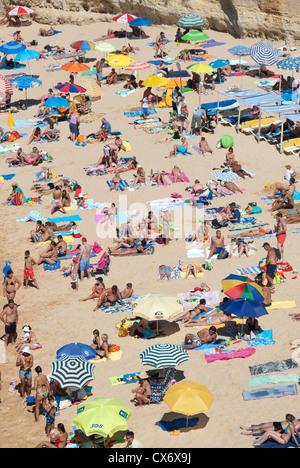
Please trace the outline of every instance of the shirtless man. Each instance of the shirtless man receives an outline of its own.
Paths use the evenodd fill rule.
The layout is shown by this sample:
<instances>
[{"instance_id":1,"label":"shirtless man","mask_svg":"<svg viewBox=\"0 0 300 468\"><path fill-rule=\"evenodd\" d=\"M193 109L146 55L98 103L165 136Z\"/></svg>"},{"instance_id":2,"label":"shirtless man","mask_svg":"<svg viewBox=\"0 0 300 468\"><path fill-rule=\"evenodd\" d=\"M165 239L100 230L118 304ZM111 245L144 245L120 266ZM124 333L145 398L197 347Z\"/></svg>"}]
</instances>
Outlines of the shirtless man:
<instances>
[{"instance_id":1,"label":"shirtless man","mask_svg":"<svg viewBox=\"0 0 300 468\"><path fill-rule=\"evenodd\" d=\"M251 174L247 173L237 161L234 161L231 167L232 171L233 172L237 174L244 179L247 177L252 178Z\"/></svg>"},{"instance_id":2,"label":"shirtless man","mask_svg":"<svg viewBox=\"0 0 300 468\"><path fill-rule=\"evenodd\" d=\"M121 293L121 297L124 299L126 299L131 297L135 294L134 293L132 286L132 283L128 283L127 282L126 287Z\"/></svg>"},{"instance_id":3,"label":"shirtless man","mask_svg":"<svg viewBox=\"0 0 300 468\"><path fill-rule=\"evenodd\" d=\"M165 36L164 32L160 32L160 34L156 37L155 46L155 54L154 58L157 59L157 58L159 51L162 59L164 55L163 47L164 49L164 42Z\"/></svg>"},{"instance_id":4,"label":"shirtless man","mask_svg":"<svg viewBox=\"0 0 300 468\"><path fill-rule=\"evenodd\" d=\"M91 247L87 242L87 240L84 236L82 239L82 245L80 251L79 257L80 271L80 280L83 281L85 272L86 270L88 279L90 278L90 259Z\"/></svg>"},{"instance_id":5,"label":"shirtless man","mask_svg":"<svg viewBox=\"0 0 300 468\"><path fill-rule=\"evenodd\" d=\"M29 347L24 347L22 354L18 355L16 363L16 367L20 367L19 373L19 377L21 382L21 386L20 390L22 399L25 399L25 393L28 398L31 394L32 384L32 374L31 369L33 366L33 357L31 354Z\"/></svg>"},{"instance_id":6,"label":"shirtless man","mask_svg":"<svg viewBox=\"0 0 300 468\"><path fill-rule=\"evenodd\" d=\"M273 212L282 208L287 209L292 209L294 206L294 199L286 189L283 189L282 192L282 196L272 203L272 207L269 211Z\"/></svg>"},{"instance_id":7,"label":"shirtless man","mask_svg":"<svg viewBox=\"0 0 300 468\"><path fill-rule=\"evenodd\" d=\"M217 230L216 232L216 236L211 237L210 253L208 257L209 260L214 254L218 254L222 251L223 251L225 247L224 240L224 235L223 237L220 230Z\"/></svg>"},{"instance_id":8,"label":"shirtless man","mask_svg":"<svg viewBox=\"0 0 300 468\"><path fill-rule=\"evenodd\" d=\"M103 76L103 66L105 62L105 59L103 58L98 61L97 61L95 66L96 70L96 81L97 85L101 87L101 83Z\"/></svg>"},{"instance_id":9,"label":"shirtless man","mask_svg":"<svg viewBox=\"0 0 300 468\"><path fill-rule=\"evenodd\" d=\"M284 253L283 245L286 239L287 233L287 224L283 217L282 213L278 212L275 217L276 221L276 225L274 227L274 231L276 234L277 242L277 246L280 252L281 256L281 261L284 262L283 252Z\"/></svg>"},{"instance_id":10,"label":"shirtless man","mask_svg":"<svg viewBox=\"0 0 300 468\"><path fill-rule=\"evenodd\" d=\"M92 289L92 291L91 295L86 298L78 300L81 302L82 302L94 299L99 299L99 298L104 291L106 290L104 282L102 277L98 277L97 279L96 277L96 282Z\"/></svg>"},{"instance_id":11,"label":"shirtless man","mask_svg":"<svg viewBox=\"0 0 300 468\"><path fill-rule=\"evenodd\" d=\"M103 148L103 150L104 154L96 164L96 166L103 164L107 167L111 167L113 163L117 164L119 150L127 151L120 137L116 137L114 143L105 144Z\"/></svg>"},{"instance_id":12,"label":"shirtless man","mask_svg":"<svg viewBox=\"0 0 300 468\"><path fill-rule=\"evenodd\" d=\"M191 334L187 334L185 338L184 343L182 346L183 349L193 349L198 347L202 345L202 344L215 342L217 338L217 334L215 326L211 326L208 330L206 329L198 331L196 335ZM190 343L192 344L187 344Z\"/></svg>"},{"instance_id":13,"label":"shirtless man","mask_svg":"<svg viewBox=\"0 0 300 468\"><path fill-rule=\"evenodd\" d=\"M46 222L44 226L41 221L37 221L36 227L36 231L32 230L30 232L30 236L32 240L35 243L48 241L47 240L54 237L53 231L49 222Z\"/></svg>"},{"instance_id":14,"label":"shirtless man","mask_svg":"<svg viewBox=\"0 0 300 468\"><path fill-rule=\"evenodd\" d=\"M266 242L263 244L263 248L267 251L266 265L265 263L266 270L263 273L263 285L272 289L274 288L274 284L273 281L277 268L276 254L274 250L270 245L270 244Z\"/></svg>"},{"instance_id":15,"label":"shirtless man","mask_svg":"<svg viewBox=\"0 0 300 468\"><path fill-rule=\"evenodd\" d=\"M30 251L26 249L25 254L24 274L25 286L26 290L28 287L28 283L29 279L33 281L37 289L39 289L36 279L34 275L33 269L33 265L36 265L36 261L30 256Z\"/></svg>"},{"instance_id":16,"label":"shirtless man","mask_svg":"<svg viewBox=\"0 0 300 468\"><path fill-rule=\"evenodd\" d=\"M63 238L62 235L60 235L57 237L58 241L56 245L56 247L58 251L58 257L62 257L66 256L67 250L68 250L68 246L66 242Z\"/></svg>"},{"instance_id":17,"label":"shirtless man","mask_svg":"<svg viewBox=\"0 0 300 468\"><path fill-rule=\"evenodd\" d=\"M17 305L15 304L13 299L10 299L6 305L4 307L0 315L1 322L2 321L5 325L5 344L6 348L8 345L9 337L11 340L11 344L14 345L15 343L16 332L18 320L18 316Z\"/></svg>"},{"instance_id":18,"label":"shirtless man","mask_svg":"<svg viewBox=\"0 0 300 468\"><path fill-rule=\"evenodd\" d=\"M57 185L56 185L52 195L53 196L53 200L52 202L53 206L51 211L51 215L57 210L61 210L65 215L66 213L66 212L63 206L62 199L62 192L59 186Z\"/></svg>"},{"instance_id":19,"label":"shirtless man","mask_svg":"<svg viewBox=\"0 0 300 468\"><path fill-rule=\"evenodd\" d=\"M114 252L118 250L123 247L126 248L133 248L135 244L135 239L133 236L129 236L125 238L112 239L114 240L112 241L116 244L115 247L111 248L110 249L111 252Z\"/></svg>"},{"instance_id":20,"label":"shirtless man","mask_svg":"<svg viewBox=\"0 0 300 468\"><path fill-rule=\"evenodd\" d=\"M107 307L114 306L116 303L118 299L121 305L123 305L123 303L121 295L117 286L113 285L112 287L107 289L103 292L99 298L97 305L93 310L96 311L100 306Z\"/></svg>"},{"instance_id":21,"label":"shirtless man","mask_svg":"<svg viewBox=\"0 0 300 468\"><path fill-rule=\"evenodd\" d=\"M52 240L44 253L40 255L37 265L39 265L45 262L45 263L53 265L57 262L58 253L56 243Z\"/></svg>"},{"instance_id":22,"label":"shirtless man","mask_svg":"<svg viewBox=\"0 0 300 468\"><path fill-rule=\"evenodd\" d=\"M62 201L63 207L70 207L71 205L71 198L68 192L64 189L63 191L62 189Z\"/></svg>"}]
</instances>

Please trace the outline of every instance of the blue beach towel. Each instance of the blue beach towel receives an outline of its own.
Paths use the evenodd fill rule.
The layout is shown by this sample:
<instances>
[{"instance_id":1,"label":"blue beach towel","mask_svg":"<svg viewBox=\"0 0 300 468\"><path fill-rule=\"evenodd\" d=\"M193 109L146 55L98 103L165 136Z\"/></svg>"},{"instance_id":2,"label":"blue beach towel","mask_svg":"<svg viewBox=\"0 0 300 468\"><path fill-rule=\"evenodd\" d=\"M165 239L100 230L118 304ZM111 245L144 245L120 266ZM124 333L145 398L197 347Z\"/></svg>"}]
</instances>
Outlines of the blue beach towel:
<instances>
[{"instance_id":1,"label":"blue beach towel","mask_svg":"<svg viewBox=\"0 0 300 468\"><path fill-rule=\"evenodd\" d=\"M264 388L258 389L251 391L243 391L243 397L244 401L247 401L268 398L277 398L287 396L293 396L298 394L297 386L294 384L289 385L285 385L269 388Z\"/></svg>"},{"instance_id":2,"label":"blue beach towel","mask_svg":"<svg viewBox=\"0 0 300 468\"><path fill-rule=\"evenodd\" d=\"M254 346L256 347L260 346L264 346L272 344L276 343L275 342L273 339L273 337L272 330L266 330L256 335L256 339L251 341L247 341L247 342L250 346Z\"/></svg>"},{"instance_id":3,"label":"blue beach towel","mask_svg":"<svg viewBox=\"0 0 300 468\"><path fill-rule=\"evenodd\" d=\"M138 110L140 111L125 112L124 115L128 117L133 117L140 116L144 114L144 111L142 110ZM155 114L158 112L154 109L148 109L148 115Z\"/></svg>"},{"instance_id":4,"label":"blue beach towel","mask_svg":"<svg viewBox=\"0 0 300 468\"><path fill-rule=\"evenodd\" d=\"M128 188L128 183L124 180L123 179L120 183L119 188L118 186L118 190L122 190L126 188L127 186ZM110 188L111 186L111 181L107 181L107 184Z\"/></svg>"},{"instance_id":5,"label":"blue beach towel","mask_svg":"<svg viewBox=\"0 0 300 468\"><path fill-rule=\"evenodd\" d=\"M195 417L193 418L178 418L171 421L167 421L161 420L156 423L161 429L165 431L172 432L172 431L187 427L193 427L197 425L199 421L199 417Z\"/></svg>"},{"instance_id":6,"label":"blue beach towel","mask_svg":"<svg viewBox=\"0 0 300 468\"><path fill-rule=\"evenodd\" d=\"M10 174L6 175L1 175L0 177L3 177L4 180L10 180L15 177L15 174Z\"/></svg>"},{"instance_id":7,"label":"blue beach towel","mask_svg":"<svg viewBox=\"0 0 300 468\"><path fill-rule=\"evenodd\" d=\"M74 215L70 216L54 217L48 218L49 223L50 222L52 221L56 223L59 222L63 222L78 221L82 221L82 218L78 215Z\"/></svg>"}]
</instances>

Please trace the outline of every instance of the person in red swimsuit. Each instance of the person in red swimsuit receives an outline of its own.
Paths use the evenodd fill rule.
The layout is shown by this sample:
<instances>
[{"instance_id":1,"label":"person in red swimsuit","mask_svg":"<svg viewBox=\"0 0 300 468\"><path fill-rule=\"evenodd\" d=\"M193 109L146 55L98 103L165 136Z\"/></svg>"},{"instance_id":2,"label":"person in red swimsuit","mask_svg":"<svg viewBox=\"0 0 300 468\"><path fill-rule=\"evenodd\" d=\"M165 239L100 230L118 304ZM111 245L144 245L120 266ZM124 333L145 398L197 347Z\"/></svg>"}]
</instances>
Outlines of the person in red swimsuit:
<instances>
[{"instance_id":1,"label":"person in red swimsuit","mask_svg":"<svg viewBox=\"0 0 300 468\"><path fill-rule=\"evenodd\" d=\"M280 252L281 256L281 260L283 263L284 259L283 254L284 252L283 245L286 239L287 233L287 224L285 220L284 220L281 212L278 212L275 217L276 223L274 227L274 231L276 232L277 243L278 245L277 246Z\"/></svg>"},{"instance_id":2,"label":"person in red swimsuit","mask_svg":"<svg viewBox=\"0 0 300 468\"><path fill-rule=\"evenodd\" d=\"M64 448L66 445L68 434L65 429L64 425L60 422L57 426L57 428L59 432L56 436L50 437L50 442L46 441L43 441L38 444L35 448Z\"/></svg>"}]
</instances>

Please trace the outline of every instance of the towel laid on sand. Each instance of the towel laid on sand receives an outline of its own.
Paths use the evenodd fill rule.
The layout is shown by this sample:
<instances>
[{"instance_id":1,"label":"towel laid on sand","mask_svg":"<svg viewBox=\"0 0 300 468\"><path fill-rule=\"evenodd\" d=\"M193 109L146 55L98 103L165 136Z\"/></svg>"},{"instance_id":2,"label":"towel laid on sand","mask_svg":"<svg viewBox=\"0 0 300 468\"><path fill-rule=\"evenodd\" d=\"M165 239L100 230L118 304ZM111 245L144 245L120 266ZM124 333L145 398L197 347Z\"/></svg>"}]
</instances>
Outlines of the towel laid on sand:
<instances>
[{"instance_id":1,"label":"towel laid on sand","mask_svg":"<svg viewBox=\"0 0 300 468\"><path fill-rule=\"evenodd\" d=\"M271 361L263 364L259 364L252 366L249 367L250 373L252 375L267 374L276 372L280 372L292 369L299 368L298 364L296 360L292 358L290 358L286 360L277 361L273 362Z\"/></svg>"},{"instance_id":2,"label":"towel laid on sand","mask_svg":"<svg viewBox=\"0 0 300 468\"><path fill-rule=\"evenodd\" d=\"M247 341L247 343L251 346L257 347L260 346L264 346L274 344L275 342L273 339L273 335L272 330L266 330L256 335L256 339Z\"/></svg>"},{"instance_id":3,"label":"towel laid on sand","mask_svg":"<svg viewBox=\"0 0 300 468\"><path fill-rule=\"evenodd\" d=\"M297 373L291 373L285 374L279 373L277 374L272 374L257 376L250 377L248 384L249 387L260 386L260 385L271 384L291 383L295 383L295 384L299 382L299 374Z\"/></svg>"},{"instance_id":4,"label":"towel laid on sand","mask_svg":"<svg viewBox=\"0 0 300 468\"><path fill-rule=\"evenodd\" d=\"M254 400L268 398L277 398L286 396L290 396L297 395L298 392L296 384L291 384L289 385L285 385L268 388L264 388L258 389L251 391L243 391L243 397L244 401Z\"/></svg>"},{"instance_id":5,"label":"towel laid on sand","mask_svg":"<svg viewBox=\"0 0 300 468\"><path fill-rule=\"evenodd\" d=\"M180 428L193 427L197 425L199 421L199 417L195 417L193 418L187 418L189 419L183 418L177 418L171 421L167 421L161 420L156 423L162 430L170 432L180 429Z\"/></svg>"},{"instance_id":6,"label":"towel laid on sand","mask_svg":"<svg viewBox=\"0 0 300 468\"><path fill-rule=\"evenodd\" d=\"M208 364L209 363L219 360L227 360L239 358L246 358L252 356L256 351L256 349L252 348L248 348L244 349L240 349L235 351L229 351L231 352L226 351L225 353L218 353L214 355L205 355L205 358Z\"/></svg>"}]
</instances>

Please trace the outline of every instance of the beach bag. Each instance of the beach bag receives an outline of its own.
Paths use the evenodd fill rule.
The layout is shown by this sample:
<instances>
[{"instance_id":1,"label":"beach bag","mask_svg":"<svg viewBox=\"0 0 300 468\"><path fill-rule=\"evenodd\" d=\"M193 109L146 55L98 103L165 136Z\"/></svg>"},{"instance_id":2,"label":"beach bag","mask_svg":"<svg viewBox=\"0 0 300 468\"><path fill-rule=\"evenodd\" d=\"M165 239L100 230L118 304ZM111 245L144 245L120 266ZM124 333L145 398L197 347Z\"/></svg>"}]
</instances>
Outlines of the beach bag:
<instances>
[{"instance_id":1,"label":"beach bag","mask_svg":"<svg viewBox=\"0 0 300 468\"><path fill-rule=\"evenodd\" d=\"M118 335L119 337L123 337L128 336L128 329L122 325L119 329Z\"/></svg>"},{"instance_id":2,"label":"beach bag","mask_svg":"<svg viewBox=\"0 0 300 468\"><path fill-rule=\"evenodd\" d=\"M16 131L12 131L11 134L15 136L16 140L17 139L21 138L20 134Z\"/></svg>"},{"instance_id":3,"label":"beach bag","mask_svg":"<svg viewBox=\"0 0 300 468\"><path fill-rule=\"evenodd\" d=\"M102 251L102 247L96 242L95 242L93 247L93 251L97 254L101 252Z\"/></svg>"},{"instance_id":4,"label":"beach bag","mask_svg":"<svg viewBox=\"0 0 300 468\"><path fill-rule=\"evenodd\" d=\"M211 260L206 260L204 265L204 269L206 270L210 270L209 271L213 269L213 261Z\"/></svg>"},{"instance_id":5,"label":"beach bag","mask_svg":"<svg viewBox=\"0 0 300 468\"><path fill-rule=\"evenodd\" d=\"M224 259L228 258L229 254L227 250L225 249L224 249L218 254L217 259Z\"/></svg>"}]
</instances>

